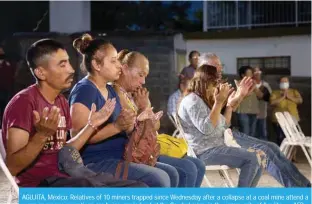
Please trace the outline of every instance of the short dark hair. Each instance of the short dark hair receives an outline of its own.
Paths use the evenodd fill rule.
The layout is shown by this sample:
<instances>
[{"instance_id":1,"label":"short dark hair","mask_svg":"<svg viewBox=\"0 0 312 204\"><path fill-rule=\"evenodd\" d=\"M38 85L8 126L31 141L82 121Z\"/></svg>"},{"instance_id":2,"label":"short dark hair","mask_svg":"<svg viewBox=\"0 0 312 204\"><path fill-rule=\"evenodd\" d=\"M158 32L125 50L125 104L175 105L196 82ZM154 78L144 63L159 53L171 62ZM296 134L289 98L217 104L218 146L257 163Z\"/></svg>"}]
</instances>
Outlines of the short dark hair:
<instances>
[{"instance_id":1,"label":"short dark hair","mask_svg":"<svg viewBox=\"0 0 312 204\"><path fill-rule=\"evenodd\" d=\"M32 71L38 67L40 58L44 57L43 56L51 54L56 52L60 49L65 50L64 46L60 43L54 40L50 39L43 39L38 41L37 41L31 45L27 51L26 56L26 60L28 65L31 70Z\"/></svg>"},{"instance_id":2,"label":"short dark hair","mask_svg":"<svg viewBox=\"0 0 312 204\"><path fill-rule=\"evenodd\" d=\"M194 50L190 52L188 57L189 57L190 60L192 58L194 54L196 54L200 55L200 53L198 51Z\"/></svg>"},{"instance_id":3,"label":"short dark hair","mask_svg":"<svg viewBox=\"0 0 312 204\"><path fill-rule=\"evenodd\" d=\"M251 66L247 65L243 66L242 65L239 69L239 75L242 79L242 75L246 73L248 69L249 70L253 71L253 68Z\"/></svg>"},{"instance_id":4,"label":"short dark hair","mask_svg":"<svg viewBox=\"0 0 312 204\"><path fill-rule=\"evenodd\" d=\"M289 76L283 75L278 78L278 83L280 83L281 79L286 78L287 78L289 82L289 79L290 81Z\"/></svg>"}]
</instances>

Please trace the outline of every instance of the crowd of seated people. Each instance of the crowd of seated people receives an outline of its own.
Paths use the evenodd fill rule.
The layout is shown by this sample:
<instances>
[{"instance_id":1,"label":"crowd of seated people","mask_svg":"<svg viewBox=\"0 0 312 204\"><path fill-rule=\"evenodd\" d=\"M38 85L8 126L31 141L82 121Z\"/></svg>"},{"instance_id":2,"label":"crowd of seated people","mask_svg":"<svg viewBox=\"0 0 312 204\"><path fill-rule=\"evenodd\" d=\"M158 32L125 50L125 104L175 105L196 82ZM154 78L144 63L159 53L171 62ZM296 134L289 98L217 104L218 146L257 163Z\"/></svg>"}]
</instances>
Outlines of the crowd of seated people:
<instances>
[{"instance_id":1,"label":"crowd of seated people","mask_svg":"<svg viewBox=\"0 0 312 204\"><path fill-rule=\"evenodd\" d=\"M255 187L265 169L285 187L303 187L311 185L309 180L302 175L298 170L279 150L278 145L251 137L241 132L233 131L233 136L240 147L229 147L224 144L223 133L230 125L232 113L238 109L243 100L259 89L251 78L245 74L235 88L222 80L222 65L219 58L212 53L201 55L196 51L189 54L190 66L186 67L179 77L179 88L170 98L168 104L168 114L177 115L186 134L188 145L195 150L197 158L185 155L179 158L161 154L159 145L156 141L162 115L162 111L157 112L153 110L148 91L144 86L150 69L148 58L139 52L125 50L117 51L113 44L87 34L83 35L73 41L73 46L82 57L82 69L87 75L74 85L67 100L61 93L72 86L74 74L67 51L61 43L51 39L42 39L32 44L27 51L26 56L27 63L36 83L19 92L10 100L5 109L2 122L2 140L6 153L5 162L12 175L16 177L17 184L22 187L200 187L204 178L206 165L224 164L234 168L240 168L238 187ZM274 91L270 97L271 103L278 104L287 99L294 101L298 93L284 92L284 96L281 100Z\"/></svg>"}]
</instances>

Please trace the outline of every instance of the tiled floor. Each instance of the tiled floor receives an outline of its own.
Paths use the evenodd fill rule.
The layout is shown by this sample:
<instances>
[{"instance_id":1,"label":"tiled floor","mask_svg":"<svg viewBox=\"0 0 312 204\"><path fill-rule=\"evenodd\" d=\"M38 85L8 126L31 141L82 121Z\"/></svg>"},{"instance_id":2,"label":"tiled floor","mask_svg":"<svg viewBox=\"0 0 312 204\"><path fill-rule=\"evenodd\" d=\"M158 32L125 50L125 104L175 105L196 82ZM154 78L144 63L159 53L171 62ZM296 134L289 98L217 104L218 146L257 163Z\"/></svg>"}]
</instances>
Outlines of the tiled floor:
<instances>
[{"instance_id":1,"label":"tiled floor","mask_svg":"<svg viewBox=\"0 0 312 204\"><path fill-rule=\"evenodd\" d=\"M0 171L0 204L2 204L6 203L7 196L9 191L9 184L7 179L3 173L4 172ZM265 172L261 178L258 184L258 187L282 187L276 180ZM294 164L299 168L300 172L304 174L306 177L310 179L310 181L312 180L311 173L311 168L310 166L304 158L301 158L298 163ZM216 187L222 187L224 186L220 176L219 175L216 171L210 171L206 173L206 174L211 183ZM237 184L238 176L238 175L236 170L230 170L230 174L235 184Z\"/></svg>"}]
</instances>

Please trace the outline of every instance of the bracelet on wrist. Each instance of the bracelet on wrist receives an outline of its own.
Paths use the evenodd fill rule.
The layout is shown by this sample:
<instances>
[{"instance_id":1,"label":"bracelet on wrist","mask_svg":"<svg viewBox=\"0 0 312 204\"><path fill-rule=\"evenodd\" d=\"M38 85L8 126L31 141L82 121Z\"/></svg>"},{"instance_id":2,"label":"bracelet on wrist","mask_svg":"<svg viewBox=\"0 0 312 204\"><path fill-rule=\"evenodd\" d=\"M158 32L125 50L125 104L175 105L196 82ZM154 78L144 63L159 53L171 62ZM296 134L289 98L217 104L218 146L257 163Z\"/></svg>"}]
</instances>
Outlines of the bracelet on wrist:
<instances>
[{"instance_id":1,"label":"bracelet on wrist","mask_svg":"<svg viewBox=\"0 0 312 204\"><path fill-rule=\"evenodd\" d=\"M92 124L90 120L89 120L87 124L89 126L95 130L96 132L98 130L97 127Z\"/></svg>"}]
</instances>

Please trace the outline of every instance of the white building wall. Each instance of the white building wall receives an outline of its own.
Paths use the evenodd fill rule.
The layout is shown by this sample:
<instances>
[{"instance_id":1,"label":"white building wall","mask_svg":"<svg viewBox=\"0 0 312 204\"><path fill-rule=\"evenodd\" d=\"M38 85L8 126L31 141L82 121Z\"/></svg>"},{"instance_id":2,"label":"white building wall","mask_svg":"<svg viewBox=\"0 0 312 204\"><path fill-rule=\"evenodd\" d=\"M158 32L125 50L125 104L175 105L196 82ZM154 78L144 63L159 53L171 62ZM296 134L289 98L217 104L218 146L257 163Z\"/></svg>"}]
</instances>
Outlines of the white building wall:
<instances>
[{"instance_id":1,"label":"white building wall","mask_svg":"<svg viewBox=\"0 0 312 204\"><path fill-rule=\"evenodd\" d=\"M181 33L174 35L174 60L175 72L178 73L179 73L182 68L178 66L178 55L176 51L178 50L183 51L181 50L185 50L186 53L186 42L183 38L183 35ZM188 62L188 59L185 61Z\"/></svg>"},{"instance_id":2,"label":"white building wall","mask_svg":"<svg viewBox=\"0 0 312 204\"><path fill-rule=\"evenodd\" d=\"M311 77L311 35L299 35L297 36L271 37L265 38L232 39L202 40L186 40L187 53L193 50L197 50L200 52L214 52L220 57L222 62L224 65L224 72L227 74L237 74L237 58L244 57L262 57L285 56L291 56L291 76L307 76Z\"/></svg>"},{"instance_id":3,"label":"white building wall","mask_svg":"<svg viewBox=\"0 0 312 204\"><path fill-rule=\"evenodd\" d=\"M49 11L50 19L50 32L70 33L87 31L91 31L91 19L90 15L91 9L90 1L50 1L50 7Z\"/></svg>"}]
</instances>

